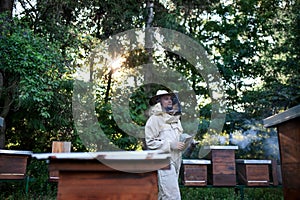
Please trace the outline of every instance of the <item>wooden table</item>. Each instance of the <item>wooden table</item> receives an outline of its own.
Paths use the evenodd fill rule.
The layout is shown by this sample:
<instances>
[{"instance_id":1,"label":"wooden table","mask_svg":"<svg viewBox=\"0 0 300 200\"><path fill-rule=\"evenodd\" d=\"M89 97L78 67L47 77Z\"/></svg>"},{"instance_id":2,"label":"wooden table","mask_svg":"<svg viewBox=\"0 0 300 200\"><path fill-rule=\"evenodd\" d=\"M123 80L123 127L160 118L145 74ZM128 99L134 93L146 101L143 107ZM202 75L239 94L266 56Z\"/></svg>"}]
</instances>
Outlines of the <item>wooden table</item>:
<instances>
[{"instance_id":1,"label":"wooden table","mask_svg":"<svg viewBox=\"0 0 300 200\"><path fill-rule=\"evenodd\" d=\"M57 199L70 199L74 200L79 199L91 199L130 200L134 199L137 200L156 200L158 196L157 169L169 169L170 158L170 154L161 154L155 151L132 152L122 151L115 152L78 153L36 154L32 156L38 159L49 159L49 170L58 170L59 172L58 190Z\"/></svg>"}]
</instances>

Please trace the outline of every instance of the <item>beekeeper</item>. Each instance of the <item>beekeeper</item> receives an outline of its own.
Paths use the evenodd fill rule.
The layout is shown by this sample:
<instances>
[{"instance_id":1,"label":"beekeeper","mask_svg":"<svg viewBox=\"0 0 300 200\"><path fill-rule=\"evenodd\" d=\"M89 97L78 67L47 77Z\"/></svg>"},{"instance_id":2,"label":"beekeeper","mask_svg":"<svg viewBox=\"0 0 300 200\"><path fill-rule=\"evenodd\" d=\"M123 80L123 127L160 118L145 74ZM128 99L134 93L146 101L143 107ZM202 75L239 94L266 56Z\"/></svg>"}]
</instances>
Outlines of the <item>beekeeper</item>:
<instances>
[{"instance_id":1,"label":"beekeeper","mask_svg":"<svg viewBox=\"0 0 300 200\"><path fill-rule=\"evenodd\" d=\"M180 112L177 107L180 107L179 102L174 93L171 93L165 90L158 90L155 96L152 97L149 102L152 107L150 111L150 116L146 123L145 130L145 138L146 144L148 149L153 150L161 150L167 153L171 153L171 162L169 170L158 170L158 177L159 189L158 200L180 200L181 198L178 182L179 172L181 164L181 157L182 151L185 145L183 142L180 142L180 136L183 132L182 126L180 120Z\"/></svg>"}]
</instances>

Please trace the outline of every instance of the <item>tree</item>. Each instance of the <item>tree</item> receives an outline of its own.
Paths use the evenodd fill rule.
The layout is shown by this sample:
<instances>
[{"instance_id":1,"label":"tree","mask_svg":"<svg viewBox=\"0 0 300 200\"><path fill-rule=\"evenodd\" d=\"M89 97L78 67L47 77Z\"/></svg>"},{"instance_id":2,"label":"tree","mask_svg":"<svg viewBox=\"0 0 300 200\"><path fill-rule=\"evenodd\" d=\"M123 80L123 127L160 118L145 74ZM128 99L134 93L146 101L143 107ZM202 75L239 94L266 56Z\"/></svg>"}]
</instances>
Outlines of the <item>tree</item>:
<instances>
[{"instance_id":1,"label":"tree","mask_svg":"<svg viewBox=\"0 0 300 200\"><path fill-rule=\"evenodd\" d=\"M223 77L228 102L227 113L227 122L224 127L225 133L248 128L246 119L252 121L258 120L299 103L299 45L298 22L299 14L297 13L298 3L294 1L272 0L263 1L259 0L209 1L187 1L177 0L167 3L156 0L154 4L153 26L168 28L178 31L192 38L204 46L211 61L217 66ZM78 2L67 0L62 2L54 1L37 1L37 6L26 7L21 21L26 22L34 32L49 41L57 43L63 56L74 55L69 65L81 67L82 63L76 61L88 57L90 51L97 44L118 33L135 28L142 28L146 26L148 15L146 1L92 1L86 0ZM208 90L205 80L185 58L166 51L161 54L159 59L154 57L153 62L164 62L186 77L198 98L203 99L199 104L200 115L199 138L206 133L209 126L212 107ZM116 138L115 143L120 137L124 142L127 134L119 130L112 118L111 107L111 93L115 88L118 80L112 78L110 69L105 69L100 73L101 84L97 96L97 107L101 120L100 125L107 128L107 137ZM123 56L127 58L125 64L121 66L121 70L133 72L138 71L138 66L148 62L147 52L142 50ZM143 124L145 120L141 115L143 109L132 107L134 115L130 116L139 124ZM145 101L141 107L148 107ZM131 144L129 139L127 148ZM150 95L149 91L145 96Z\"/></svg>"},{"instance_id":2,"label":"tree","mask_svg":"<svg viewBox=\"0 0 300 200\"><path fill-rule=\"evenodd\" d=\"M0 128L0 148L4 148L5 135L5 131L6 127L5 119L9 111L12 100L11 95L10 96L11 91L5 91L4 88L5 83L4 76L0 70L0 98L3 98L4 95L4 99L2 107L3 108L1 112L0 116L3 120L3 124ZM13 6L14 0L4 0L0 2L0 10L1 22L3 19L3 21L0 25L1 35L6 33L3 31L8 27L5 27L5 22L9 23L9 21L12 17ZM14 91L15 85L16 84L12 83L12 85L7 85L9 86L7 87Z\"/></svg>"},{"instance_id":3,"label":"tree","mask_svg":"<svg viewBox=\"0 0 300 200\"><path fill-rule=\"evenodd\" d=\"M12 16L13 7L14 3L14 0L4 0L0 2L0 13L7 12L7 16L11 18Z\"/></svg>"},{"instance_id":4,"label":"tree","mask_svg":"<svg viewBox=\"0 0 300 200\"><path fill-rule=\"evenodd\" d=\"M9 126L9 133L14 132L15 128L19 126L26 125L28 130L31 127L42 132L45 131L45 127L49 124L54 123L54 119L58 118L59 113L53 113L53 107L60 104L59 98L67 94L62 91L68 88L64 84L68 82L68 75L72 72L66 63L64 57L59 53L57 45L53 43L51 44L43 38L37 36L30 30L25 27L16 20L9 24L4 24L8 27L11 27L8 32L2 32L0 56L1 57L0 68L3 79L2 95L1 102L9 106L4 107L2 112L6 111L7 123ZM66 110L62 107L61 112ZM52 117L51 123L48 121ZM67 105L62 104L64 108ZM2 24L6 23L2 20ZM55 123L62 123L62 121Z\"/></svg>"}]
</instances>

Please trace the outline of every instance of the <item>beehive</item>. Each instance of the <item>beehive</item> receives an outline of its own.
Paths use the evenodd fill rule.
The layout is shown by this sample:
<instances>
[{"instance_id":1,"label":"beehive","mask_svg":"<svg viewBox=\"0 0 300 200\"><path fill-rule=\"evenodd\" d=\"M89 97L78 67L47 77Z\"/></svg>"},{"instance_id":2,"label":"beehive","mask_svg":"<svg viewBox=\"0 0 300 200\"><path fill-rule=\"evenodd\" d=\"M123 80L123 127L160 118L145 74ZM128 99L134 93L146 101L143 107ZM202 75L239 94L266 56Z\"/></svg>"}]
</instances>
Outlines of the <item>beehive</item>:
<instances>
[{"instance_id":1,"label":"beehive","mask_svg":"<svg viewBox=\"0 0 300 200\"><path fill-rule=\"evenodd\" d=\"M205 149L210 150L209 154L208 154L207 158L211 160L211 164L208 168L208 180L209 184L211 184L215 186L232 186L236 185L236 173L235 154L235 150L239 149L238 148L237 146L206 146Z\"/></svg>"},{"instance_id":2,"label":"beehive","mask_svg":"<svg viewBox=\"0 0 300 200\"><path fill-rule=\"evenodd\" d=\"M270 181L270 174L271 160L257 160L241 159L237 159L236 161L237 173L238 183L241 184L249 186L268 186Z\"/></svg>"},{"instance_id":3,"label":"beehive","mask_svg":"<svg viewBox=\"0 0 300 200\"><path fill-rule=\"evenodd\" d=\"M32 152L30 151L4 150L0 150L0 179L8 179L12 180L17 179L24 179L26 176L26 171L29 159L30 159Z\"/></svg>"},{"instance_id":4,"label":"beehive","mask_svg":"<svg viewBox=\"0 0 300 200\"><path fill-rule=\"evenodd\" d=\"M210 160L198 159L193 159L187 160L189 159L183 159L181 170L182 170L182 184L186 186L206 186L207 184L207 166L211 164L211 162Z\"/></svg>"},{"instance_id":5,"label":"beehive","mask_svg":"<svg viewBox=\"0 0 300 200\"><path fill-rule=\"evenodd\" d=\"M300 104L283 112L265 119L264 120L264 127L276 127L278 135L280 152L281 163L282 175L282 180L284 195L284 199L298 199L300 195L300 147Z\"/></svg>"}]
</instances>

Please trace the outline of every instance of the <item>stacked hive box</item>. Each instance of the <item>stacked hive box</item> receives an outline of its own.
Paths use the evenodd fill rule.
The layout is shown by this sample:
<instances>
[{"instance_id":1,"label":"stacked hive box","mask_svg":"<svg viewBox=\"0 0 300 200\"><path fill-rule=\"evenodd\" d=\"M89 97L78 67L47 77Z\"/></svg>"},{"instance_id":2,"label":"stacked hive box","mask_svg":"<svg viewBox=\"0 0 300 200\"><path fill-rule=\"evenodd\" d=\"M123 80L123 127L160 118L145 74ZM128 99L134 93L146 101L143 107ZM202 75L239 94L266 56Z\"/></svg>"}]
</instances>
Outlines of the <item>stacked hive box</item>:
<instances>
[{"instance_id":1,"label":"stacked hive box","mask_svg":"<svg viewBox=\"0 0 300 200\"><path fill-rule=\"evenodd\" d=\"M211 164L211 162L210 160L206 160L200 159L202 160L195 159L191 160L185 159L183 159L181 170L182 176L182 181L183 185L188 186L206 186L207 184L207 165Z\"/></svg>"},{"instance_id":2,"label":"stacked hive box","mask_svg":"<svg viewBox=\"0 0 300 200\"><path fill-rule=\"evenodd\" d=\"M58 200L67 199L77 200L88 199L97 199L144 200L157 200L158 194L157 169L163 169L167 170L170 169L170 154L161 154L160 152L152 151L137 152L117 151L109 152L83 152L59 153L33 154L33 157L42 160L49 160L49 166L50 170L55 170L59 171L57 198Z\"/></svg>"},{"instance_id":3,"label":"stacked hive box","mask_svg":"<svg viewBox=\"0 0 300 200\"><path fill-rule=\"evenodd\" d=\"M238 182L242 184L244 184L248 186L268 186L270 181L270 176L269 169L271 164L271 160L251 160L237 159L236 162L237 166L237 170Z\"/></svg>"},{"instance_id":4,"label":"stacked hive box","mask_svg":"<svg viewBox=\"0 0 300 200\"><path fill-rule=\"evenodd\" d=\"M23 179L26 177L26 171L28 163L32 153L31 151L25 151L5 150L0 150L0 179L8 179L12 180Z\"/></svg>"},{"instance_id":5,"label":"stacked hive box","mask_svg":"<svg viewBox=\"0 0 300 200\"><path fill-rule=\"evenodd\" d=\"M203 148L210 151L207 157L207 158L211 160L211 164L212 163L208 169L208 178L209 184L211 184L215 186L235 186L236 184L236 172L235 155L235 151L239 148L236 146L206 146Z\"/></svg>"}]
</instances>

